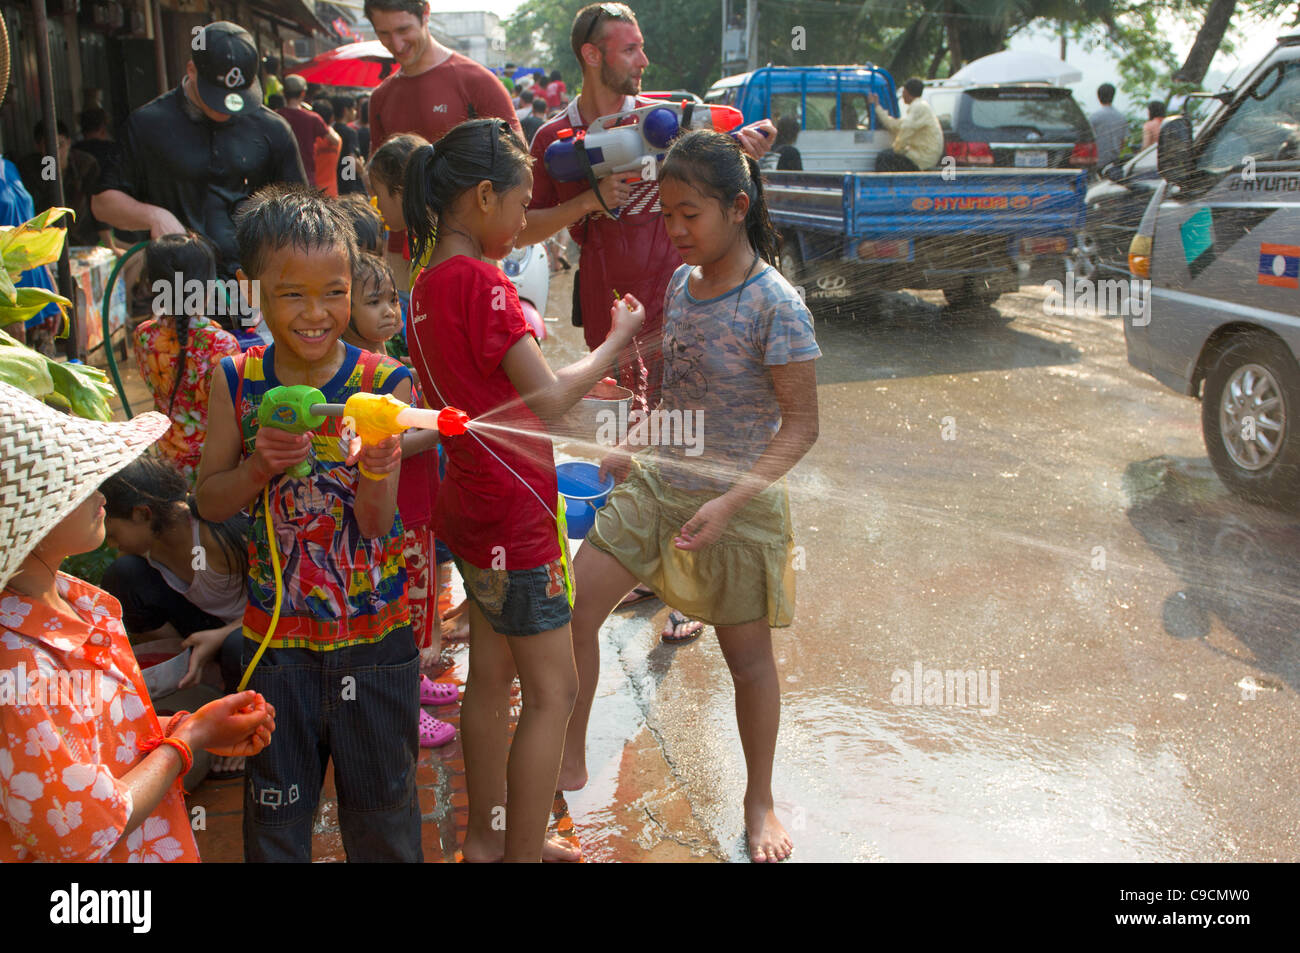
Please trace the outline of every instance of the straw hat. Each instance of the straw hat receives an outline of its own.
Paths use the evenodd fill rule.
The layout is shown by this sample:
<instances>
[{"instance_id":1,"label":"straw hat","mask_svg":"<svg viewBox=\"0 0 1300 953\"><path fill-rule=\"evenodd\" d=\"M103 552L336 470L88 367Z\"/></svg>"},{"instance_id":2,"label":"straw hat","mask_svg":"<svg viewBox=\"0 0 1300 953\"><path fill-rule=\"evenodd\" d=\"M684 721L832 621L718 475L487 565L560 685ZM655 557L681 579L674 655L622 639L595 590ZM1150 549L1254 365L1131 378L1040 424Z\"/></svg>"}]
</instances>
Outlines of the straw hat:
<instances>
[{"instance_id":1,"label":"straw hat","mask_svg":"<svg viewBox=\"0 0 1300 953\"><path fill-rule=\"evenodd\" d=\"M59 412L10 385L0 382L0 548L0 587L8 582L39 542L107 479L134 460L167 431L171 421L159 412L147 412L126 423L104 423L85 420Z\"/></svg>"}]
</instances>

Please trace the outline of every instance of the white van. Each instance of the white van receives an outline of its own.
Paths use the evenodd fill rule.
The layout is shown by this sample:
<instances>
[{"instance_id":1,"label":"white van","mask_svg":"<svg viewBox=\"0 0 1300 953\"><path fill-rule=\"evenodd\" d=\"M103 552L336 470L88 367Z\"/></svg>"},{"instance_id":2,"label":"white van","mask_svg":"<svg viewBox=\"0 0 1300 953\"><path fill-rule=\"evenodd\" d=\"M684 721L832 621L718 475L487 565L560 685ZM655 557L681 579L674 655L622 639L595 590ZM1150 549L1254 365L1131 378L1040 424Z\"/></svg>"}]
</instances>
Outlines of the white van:
<instances>
[{"instance_id":1,"label":"white van","mask_svg":"<svg viewBox=\"0 0 1300 953\"><path fill-rule=\"evenodd\" d=\"M1202 399L1202 431L1209 457L1223 482L1241 496L1260 502L1285 505L1300 504L1300 234L1300 36L1285 36L1237 90L1215 95L1225 104L1194 137L1185 116L1169 117L1161 127L1157 154L1163 182L1157 187L1129 250L1129 267L1135 278L1150 282L1145 312L1124 320L1129 363L1180 392Z\"/></svg>"}]
</instances>

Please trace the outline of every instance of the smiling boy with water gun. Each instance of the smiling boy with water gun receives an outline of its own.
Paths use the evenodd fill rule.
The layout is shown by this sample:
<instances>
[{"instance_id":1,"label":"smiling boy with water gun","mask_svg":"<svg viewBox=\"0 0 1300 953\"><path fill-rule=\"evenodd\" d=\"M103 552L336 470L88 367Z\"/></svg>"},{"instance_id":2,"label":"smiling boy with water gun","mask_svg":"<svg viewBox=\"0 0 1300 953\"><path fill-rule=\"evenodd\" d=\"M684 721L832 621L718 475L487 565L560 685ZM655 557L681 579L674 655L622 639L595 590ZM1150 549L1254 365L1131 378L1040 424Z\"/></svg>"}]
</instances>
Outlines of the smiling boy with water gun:
<instances>
[{"instance_id":1,"label":"smiling boy with water gun","mask_svg":"<svg viewBox=\"0 0 1300 953\"><path fill-rule=\"evenodd\" d=\"M245 859L249 861L309 861L313 818L328 760L334 762L342 840L350 861L422 861L415 765L418 754L418 659L409 623L401 521L396 511L401 442L394 436L350 448L341 415L297 422L285 419L313 406L282 399L259 421L259 410L277 385L306 385L319 390L323 403L342 404L357 393L372 392L410 401L410 372L393 359L361 351L340 340L350 315L350 279L356 248L351 227L338 206L303 188L272 187L257 193L236 219L242 281L256 281L273 344L224 361L212 380L208 433L199 474L198 502L205 519L221 520L246 507L253 516L248 608L244 619L246 668L270 635L248 682L282 713L274 745L248 761L244 806Z\"/></svg>"}]
</instances>

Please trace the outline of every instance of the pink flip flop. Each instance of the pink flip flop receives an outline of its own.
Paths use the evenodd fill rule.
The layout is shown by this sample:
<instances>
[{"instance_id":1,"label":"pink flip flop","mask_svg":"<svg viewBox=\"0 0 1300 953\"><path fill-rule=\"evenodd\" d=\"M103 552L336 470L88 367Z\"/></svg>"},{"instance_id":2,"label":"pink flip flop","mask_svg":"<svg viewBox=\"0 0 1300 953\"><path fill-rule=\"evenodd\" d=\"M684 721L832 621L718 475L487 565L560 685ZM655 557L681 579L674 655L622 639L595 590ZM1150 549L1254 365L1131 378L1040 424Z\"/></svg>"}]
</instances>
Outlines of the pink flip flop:
<instances>
[{"instance_id":1,"label":"pink flip flop","mask_svg":"<svg viewBox=\"0 0 1300 953\"><path fill-rule=\"evenodd\" d=\"M455 704L459 701L459 689L454 683L436 682L421 674L420 689L420 704L432 706Z\"/></svg>"},{"instance_id":2,"label":"pink flip flop","mask_svg":"<svg viewBox=\"0 0 1300 953\"><path fill-rule=\"evenodd\" d=\"M455 738L456 730L454 726L447 722L434 718L421 709L419 723L419 743L421 748L435 748L443 746Z\"/></svg>"}]
</instances>

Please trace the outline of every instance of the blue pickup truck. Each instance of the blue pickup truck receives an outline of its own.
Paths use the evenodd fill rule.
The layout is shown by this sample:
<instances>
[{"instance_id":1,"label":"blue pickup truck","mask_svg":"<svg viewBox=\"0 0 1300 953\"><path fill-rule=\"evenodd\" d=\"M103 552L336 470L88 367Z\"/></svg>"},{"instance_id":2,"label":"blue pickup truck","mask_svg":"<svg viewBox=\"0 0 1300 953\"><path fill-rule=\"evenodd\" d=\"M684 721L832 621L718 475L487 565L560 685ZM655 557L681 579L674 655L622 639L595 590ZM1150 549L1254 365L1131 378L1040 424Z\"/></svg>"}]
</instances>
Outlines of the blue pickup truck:
<instances>
[{"instance_id":1,"label":"blue pickup truck","mask_svg":"<svg viewBox=\"0 0 1300 953\"><path fill-rule=\"evenodd\" d=\"M900 115L894 84L886 70L870 66L771 67L719 80L704 97L706 102L733 105L744 113L745 122L794 114L801 125L796 145L804 159L804 171L764 171L770 214L782 235L781 271L793 284L831 291L848 286L881 290L940 289L953 307L987 307L1001 294L1017 290L1037 257L1060 262L1068 255L1085 219L1086 172L1079 170L968 169L946 159L937 170L901 173L872 173L876 153L890 145L890 133L879 128L866 96L874 93L892 116Z\"/></svg>"}]
</instances>

